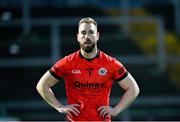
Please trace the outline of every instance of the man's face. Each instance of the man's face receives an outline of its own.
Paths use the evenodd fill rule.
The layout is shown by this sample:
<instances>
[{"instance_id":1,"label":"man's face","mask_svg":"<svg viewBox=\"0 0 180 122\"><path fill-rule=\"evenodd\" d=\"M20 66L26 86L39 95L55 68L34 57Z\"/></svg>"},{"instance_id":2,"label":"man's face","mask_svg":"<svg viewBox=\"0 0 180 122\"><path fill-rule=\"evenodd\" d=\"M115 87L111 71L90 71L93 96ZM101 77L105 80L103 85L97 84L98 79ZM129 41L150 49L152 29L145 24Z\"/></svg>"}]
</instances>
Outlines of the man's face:
<instances>
[{"instance_id":1,"label":"man's face","mask_svg":"<svg viewBox=\"0 0 180 122\"><path fill-rule=\"evenodd\" d=\"M80 24L77 36L77 39L80 45L80 49L81 48L87 53L93 52L91 51L96 47L98 39L99 39L99 33L97 31L97 27L92 23L84 23Z\"/></svg>"}]
</instances>

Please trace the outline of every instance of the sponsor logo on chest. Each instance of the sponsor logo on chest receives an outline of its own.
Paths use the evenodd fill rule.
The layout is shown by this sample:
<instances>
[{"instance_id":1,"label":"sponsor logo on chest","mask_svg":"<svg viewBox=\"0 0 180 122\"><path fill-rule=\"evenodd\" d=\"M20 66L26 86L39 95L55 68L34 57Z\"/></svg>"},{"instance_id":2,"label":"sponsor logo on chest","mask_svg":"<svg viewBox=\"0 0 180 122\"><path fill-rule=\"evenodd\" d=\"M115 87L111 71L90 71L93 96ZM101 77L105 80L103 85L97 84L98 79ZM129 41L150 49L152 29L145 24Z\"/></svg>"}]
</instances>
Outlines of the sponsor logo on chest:
<instances>
[{"instance_id":1,"label":"sponsor logo on chest","mask_svg":"<svg viewBox=\"0 0 180 122\"><path fill-rule=\"evenodd\" d=\"M95 82L93 83L87 82L89 81L85 82L75 81L74 84L75 89L76 88L80 88L91 89L104 88L104 86L105 88L104 83L100 83L96 82L95 84Z\"/></svg>"}]
</instances>

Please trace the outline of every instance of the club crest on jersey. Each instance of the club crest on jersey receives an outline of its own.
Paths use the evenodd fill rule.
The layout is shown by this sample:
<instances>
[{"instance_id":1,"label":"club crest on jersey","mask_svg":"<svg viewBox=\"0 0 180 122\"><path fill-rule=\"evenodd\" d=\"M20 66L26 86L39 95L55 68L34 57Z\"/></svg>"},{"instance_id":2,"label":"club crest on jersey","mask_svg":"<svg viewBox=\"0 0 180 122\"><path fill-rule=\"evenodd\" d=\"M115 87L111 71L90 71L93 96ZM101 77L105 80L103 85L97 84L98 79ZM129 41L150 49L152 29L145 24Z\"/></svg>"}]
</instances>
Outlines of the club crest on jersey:
<instances>
[{"instance_id":1,"label":"club crest on jersey","mask_svg":"<svg viewBox=\"0 0 180 122\"><path fill-rule=\"evenodd\" d=\"M103 76L107 74L107 69L103 67L101 68L100 68L98 72L99 74L99 75Z\"/></svg>"}]
</instances>

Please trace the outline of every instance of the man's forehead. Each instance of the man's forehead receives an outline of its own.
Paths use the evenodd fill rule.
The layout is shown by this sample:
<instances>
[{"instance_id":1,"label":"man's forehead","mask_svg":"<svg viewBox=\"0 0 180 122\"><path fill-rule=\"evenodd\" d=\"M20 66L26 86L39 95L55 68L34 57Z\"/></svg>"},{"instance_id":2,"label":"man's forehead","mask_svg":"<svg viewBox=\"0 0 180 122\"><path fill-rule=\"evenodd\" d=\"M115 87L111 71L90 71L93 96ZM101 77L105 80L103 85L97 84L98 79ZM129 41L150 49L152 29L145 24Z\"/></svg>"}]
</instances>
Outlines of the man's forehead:
<instances>
[{"instance_id":1,"label":"man's forehead","mask_svg":"<svg viewBox=\"0 0 180 122\"><path fill-rule=\"evenodd\" d=\"M79 26L79 31L88 30L97 30L97 27L92 23L81 23Z\"/></svg>"}]
</instances>

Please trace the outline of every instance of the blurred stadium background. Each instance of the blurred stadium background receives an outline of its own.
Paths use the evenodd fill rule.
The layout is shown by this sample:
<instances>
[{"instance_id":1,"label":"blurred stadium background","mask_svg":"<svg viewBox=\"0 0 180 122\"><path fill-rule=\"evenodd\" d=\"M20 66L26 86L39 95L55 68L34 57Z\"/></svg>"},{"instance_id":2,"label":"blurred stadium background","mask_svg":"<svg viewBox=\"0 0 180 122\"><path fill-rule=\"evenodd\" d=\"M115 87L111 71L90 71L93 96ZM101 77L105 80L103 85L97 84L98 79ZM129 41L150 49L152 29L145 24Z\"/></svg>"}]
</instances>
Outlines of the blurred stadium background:
<instances>
[{"instance_id":1,"label":"blurred stadium background","mask_svg":"<svg viewBox=\"0 0 180 122\"><path fill-rule=\"evenodd\" d=\"M108 54L114 56L122 62L136 79L140 87L141 93L137 100L126 110L116 117L113 117L113 120L140 120L144 121L151 120L180 120L180 13L180 1L178 0L91 0L14 0L0 0L0 89L0 120L15 120L19 121L28 120L65 120L65 116L57 112L41 99L35 88L37 83L40 78L52 65L56 61L60 58L70 53L79 49L76 39L77 27L80 18L89 16L95 18L99 24L99 29L101 36L99 43L99 48ZM66 101L63 81L53 88L57 97L65 103ZM111 105L114 105L119 99L123 92L118 88L117 84L114 84L111 97Z\"/></svg>"}]
</instances>

